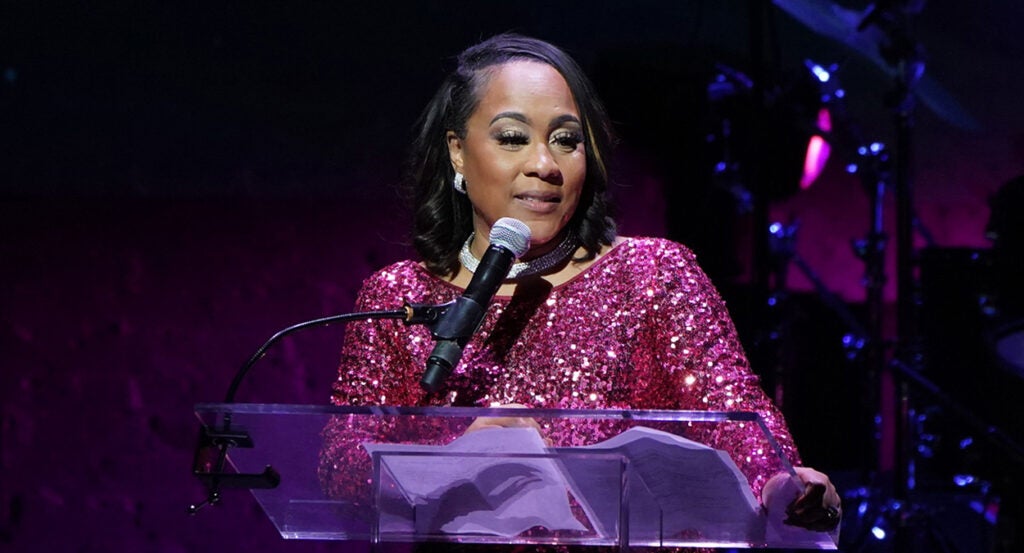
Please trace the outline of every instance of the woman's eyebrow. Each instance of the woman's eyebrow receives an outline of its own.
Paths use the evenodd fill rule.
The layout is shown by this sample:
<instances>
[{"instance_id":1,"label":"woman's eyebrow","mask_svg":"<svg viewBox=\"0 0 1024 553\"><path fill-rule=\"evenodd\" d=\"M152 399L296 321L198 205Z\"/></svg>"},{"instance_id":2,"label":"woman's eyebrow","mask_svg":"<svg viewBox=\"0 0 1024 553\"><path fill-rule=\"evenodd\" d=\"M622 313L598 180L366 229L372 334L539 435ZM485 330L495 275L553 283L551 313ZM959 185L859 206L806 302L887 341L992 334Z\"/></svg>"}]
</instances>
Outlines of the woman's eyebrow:
<instances>
[{"instance_id":1,"label":"woman's eyebrow","mask_svg":"<svg viewBox=\"0 0 1024 553\"><path fill-rule=\"evenodd\" d=\"M522 122L526 124L530 124L530 119L520 112L506 111L498 114L491 120L489 124L492 124L497 121L503 118L508 118L516 120Z\"/></svg>"},{"instance_id":2,"label":"woman's eyebrow","mask_svg":"<svg viewBox=\"0 0 1024 553\"><path fill-rule=\"evenodd\" d=\"M509 111L502 112L493 117L489 124L492 124L497 121L504 118L508 118L522 122L529 125L531 121L526 115L519 112ZM568 122L579 124L581 123L578 117L572 114L563 114L552 119L550 125L552 127L556 127Z\"/></svg>"},{"instance_id":3,"label":"woman's eyebrow","mask_svg":"<svg viewBox=\"0 0 1024 553\"><path fill-rule=\"evenodd\" d=\"M582 124L578 117L572 114L563 114L552 119L550 126L553 128L561 125L565 123L570 123Z\"/></svg>"}]
</instances>

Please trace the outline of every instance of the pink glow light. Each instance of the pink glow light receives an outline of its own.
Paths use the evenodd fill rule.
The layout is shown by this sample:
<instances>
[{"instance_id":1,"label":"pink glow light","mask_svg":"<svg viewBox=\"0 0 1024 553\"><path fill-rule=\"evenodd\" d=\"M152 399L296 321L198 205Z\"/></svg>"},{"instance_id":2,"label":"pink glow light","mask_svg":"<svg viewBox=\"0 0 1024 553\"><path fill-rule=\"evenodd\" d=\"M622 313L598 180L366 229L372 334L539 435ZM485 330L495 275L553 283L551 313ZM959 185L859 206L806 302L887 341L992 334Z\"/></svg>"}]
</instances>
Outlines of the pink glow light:
<instances>
[{"instance_id":1,"label":"pink glow light","mask_svg":"<svg viewBox=\"0 0 1024 553\"><path fill-rule=\"evenodd\" d=\"M809 141L806 152L802 176L800 182L800 190L806 190L814 183L821 174L829 158L831 147L821 135L813 135ZM821 108L818 113L817 120L817 127L824 133L829 133L832 129L831 115L827 108Z\"/></svg>"},{"instance_id":2,"label":"pink glow light","mask_svg":"<svg viewBox=\"0 0 1024 553\"><path fill-rule=\"evenodd\" d=\"M809 188L821 174L830 154L831 147L820 135L813 135L809 141L805 158L803 172L800 182L801 191Z\"/></svg>"}]
</instances>

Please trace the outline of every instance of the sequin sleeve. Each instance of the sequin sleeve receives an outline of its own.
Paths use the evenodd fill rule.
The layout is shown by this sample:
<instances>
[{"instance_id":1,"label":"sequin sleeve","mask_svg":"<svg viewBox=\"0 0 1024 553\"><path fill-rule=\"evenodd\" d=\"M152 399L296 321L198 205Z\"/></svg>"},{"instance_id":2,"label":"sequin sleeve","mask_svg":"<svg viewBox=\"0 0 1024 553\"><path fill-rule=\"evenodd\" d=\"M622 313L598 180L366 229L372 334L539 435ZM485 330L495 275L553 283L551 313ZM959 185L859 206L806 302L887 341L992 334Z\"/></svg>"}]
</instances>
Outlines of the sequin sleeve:
<instances>
[{"instance_id":1,"label":"sequin sleeve","mask_svg":"<svg viewBox=\"0 0 1024 553\"><path fill-rule=\"evenodd\" d=\"M337 378L332 387L331 403L342 406L387 405L410 406L424 405L427 398L417 383L424 366L409 344L431 339L423 327L408 327L396 320L355 321L346 328ZM394 441L413 441L423 443L444 443L460 430L445 427L441 421L426 421L412 417L398 423L339 416L329 420L322 432L323 444L320 455L318 474L325 492L329 497L355 499L360 502L368 500L371 481L371 459L361 444L368 442ZM442 303L442 299L424 297L419 287L413 284L418 274L414 262L406 261L382 269L367 279L359 292L354 309L359 312L397 309L406 301Z\"/></svg>"},{"instance_id":2,"label":"sequin sleeve","mask_svg":"<svg viewBox=\"0 0 1024 553\"><path fill-rule=\"evenodd\" d=\"M333 384L331 400L335 405L414 405L417 398L411 397L408 384L412 376L412 354L394 337L407 331L401 322L389 319L361 321L353 323L346 329L339 367L338 377ZM403 305L409 291L397 288L392 276L393 268L387 268L375 274L365 281L356 300L355 309L359 312L397 309Z\"/></svg>"},{"instance_id":3,"label":"sequin sleeve","mask_svg":"<svg viewBox=\"0 0 1024 553\"><path fill-rule=\"evenodd\" d=\"M643 347L637 349L637 368L645 385L636 387L635 406L693 410L752 411L759 413L780 445L784 456L795 464L800 460L782 416L760 387L759 378L752 372L725 304L689 249L679 245L659 240L649 256L648 266L640 273L649 275L641 290L651 300L649 305L652 315L639 331ZM758 496L767 479L783 469L773 450L756 424L732 423L697 438L717 448L727 451L747 477L754 492Z\"/></svg>"},{"instance_id":4,"label":"sequin sleeve","mask_svg":"<svg viewBox=\"0 0 1024 553\"><path fill-rule=\"evenodd\" d=\"M337 378L332 386L331 403L344 406L379 405L402 399L401 394L393 395L392 375L405 373L402 367L409 364L409 353L402 350L390 337L402 324L392 320L355 321L346 328ZM370 441L378 441L393 430L379 425L368 425L361 418L358 425L353 417L339 416L330 418L322 433L323 442L318 471L326 495L336 498L355 498L361 502L369 497L371 468L370 458L360 444ZM394 309L402 304L402 294L389 294L387 271L381 271L366 280L357 297L354 310L359 312Z\"/></svg>"}]
</instances>

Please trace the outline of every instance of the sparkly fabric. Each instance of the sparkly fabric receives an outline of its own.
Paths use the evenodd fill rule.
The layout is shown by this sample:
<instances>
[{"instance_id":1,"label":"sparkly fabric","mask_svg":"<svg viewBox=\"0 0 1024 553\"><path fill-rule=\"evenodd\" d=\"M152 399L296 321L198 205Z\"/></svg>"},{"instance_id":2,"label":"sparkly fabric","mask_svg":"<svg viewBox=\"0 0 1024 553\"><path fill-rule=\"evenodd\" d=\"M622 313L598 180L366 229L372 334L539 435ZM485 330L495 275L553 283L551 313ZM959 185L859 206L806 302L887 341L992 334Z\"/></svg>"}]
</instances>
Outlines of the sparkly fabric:
<instances>
[{"instance_id":1,"label":"sparkly fabric","mask_svg":"<svg viewBox=\"0 0 1024 553\"><path fill-rule=\"evenodd\" d=\"M725 305L688 248L664 239L632 238L614 247L578 276L554 289L540 280L520 284L514 297L496 297L443 392L428 396L418 385L434 342L427 327L409 327L392 320L358 322L348 326L332 400L337 405L476 406L517 403L536 408L621 408L759 411L793 463L800 462L786 425L750 370ZM377 272L365 282L357 300L357 311L396 309L405 302L439 304L455 299L463 291L440 279L413 261L402 261ZM368 455L357 446L366 437L352 436L342 418L327 426L319 474L329 494L351 495L352 486L365 486L369 468ZM756 426L746 424L695 438L730 453L748 479L757 497L768 477L781 470ZM546 437L558 446L580 445L608 438L619 430L605 426L568 426L545 429ZM427 440L442 444L458 436L459 429L437 428Z\"/></svg>"}]
</instances>

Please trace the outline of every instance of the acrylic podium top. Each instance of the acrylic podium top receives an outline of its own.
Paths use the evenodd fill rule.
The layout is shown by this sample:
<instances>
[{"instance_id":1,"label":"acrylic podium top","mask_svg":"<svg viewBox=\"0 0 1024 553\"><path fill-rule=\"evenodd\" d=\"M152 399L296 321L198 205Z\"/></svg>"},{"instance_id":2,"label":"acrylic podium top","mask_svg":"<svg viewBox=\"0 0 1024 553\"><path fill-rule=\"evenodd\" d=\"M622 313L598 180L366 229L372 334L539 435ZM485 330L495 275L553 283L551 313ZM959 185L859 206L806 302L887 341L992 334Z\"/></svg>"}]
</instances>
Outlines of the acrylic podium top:
<instances>
[{"instance_id":1,"label":"acrylic podium top","mask_svg":"<svg viewBox=\"0 0 1024 553\"><path fill-rule=\"evenodd\" d=\"M670 546L835 549L838 535L785 527L780 521L785 513L766 513L751 491L748 476L739 467L748 467L750 459L736 459L717 445L722 438L740 433L760 441L757 452L774 459L780 472L793 469L757 414L746 412L642 410L578 410L498 408L293 405L279 404L197 404L196 410L210 444L197 454L196 473L206 482L216 481L216 444L228 440L228 472L256 475L268 472L281 476L275 487L251 490L283 538L391 542L442 541L482 543L563 544L586 546ZM511 417L524 427L486 430L463 434L474 420L490 417Z\"/></svg>"}]
</instances>

